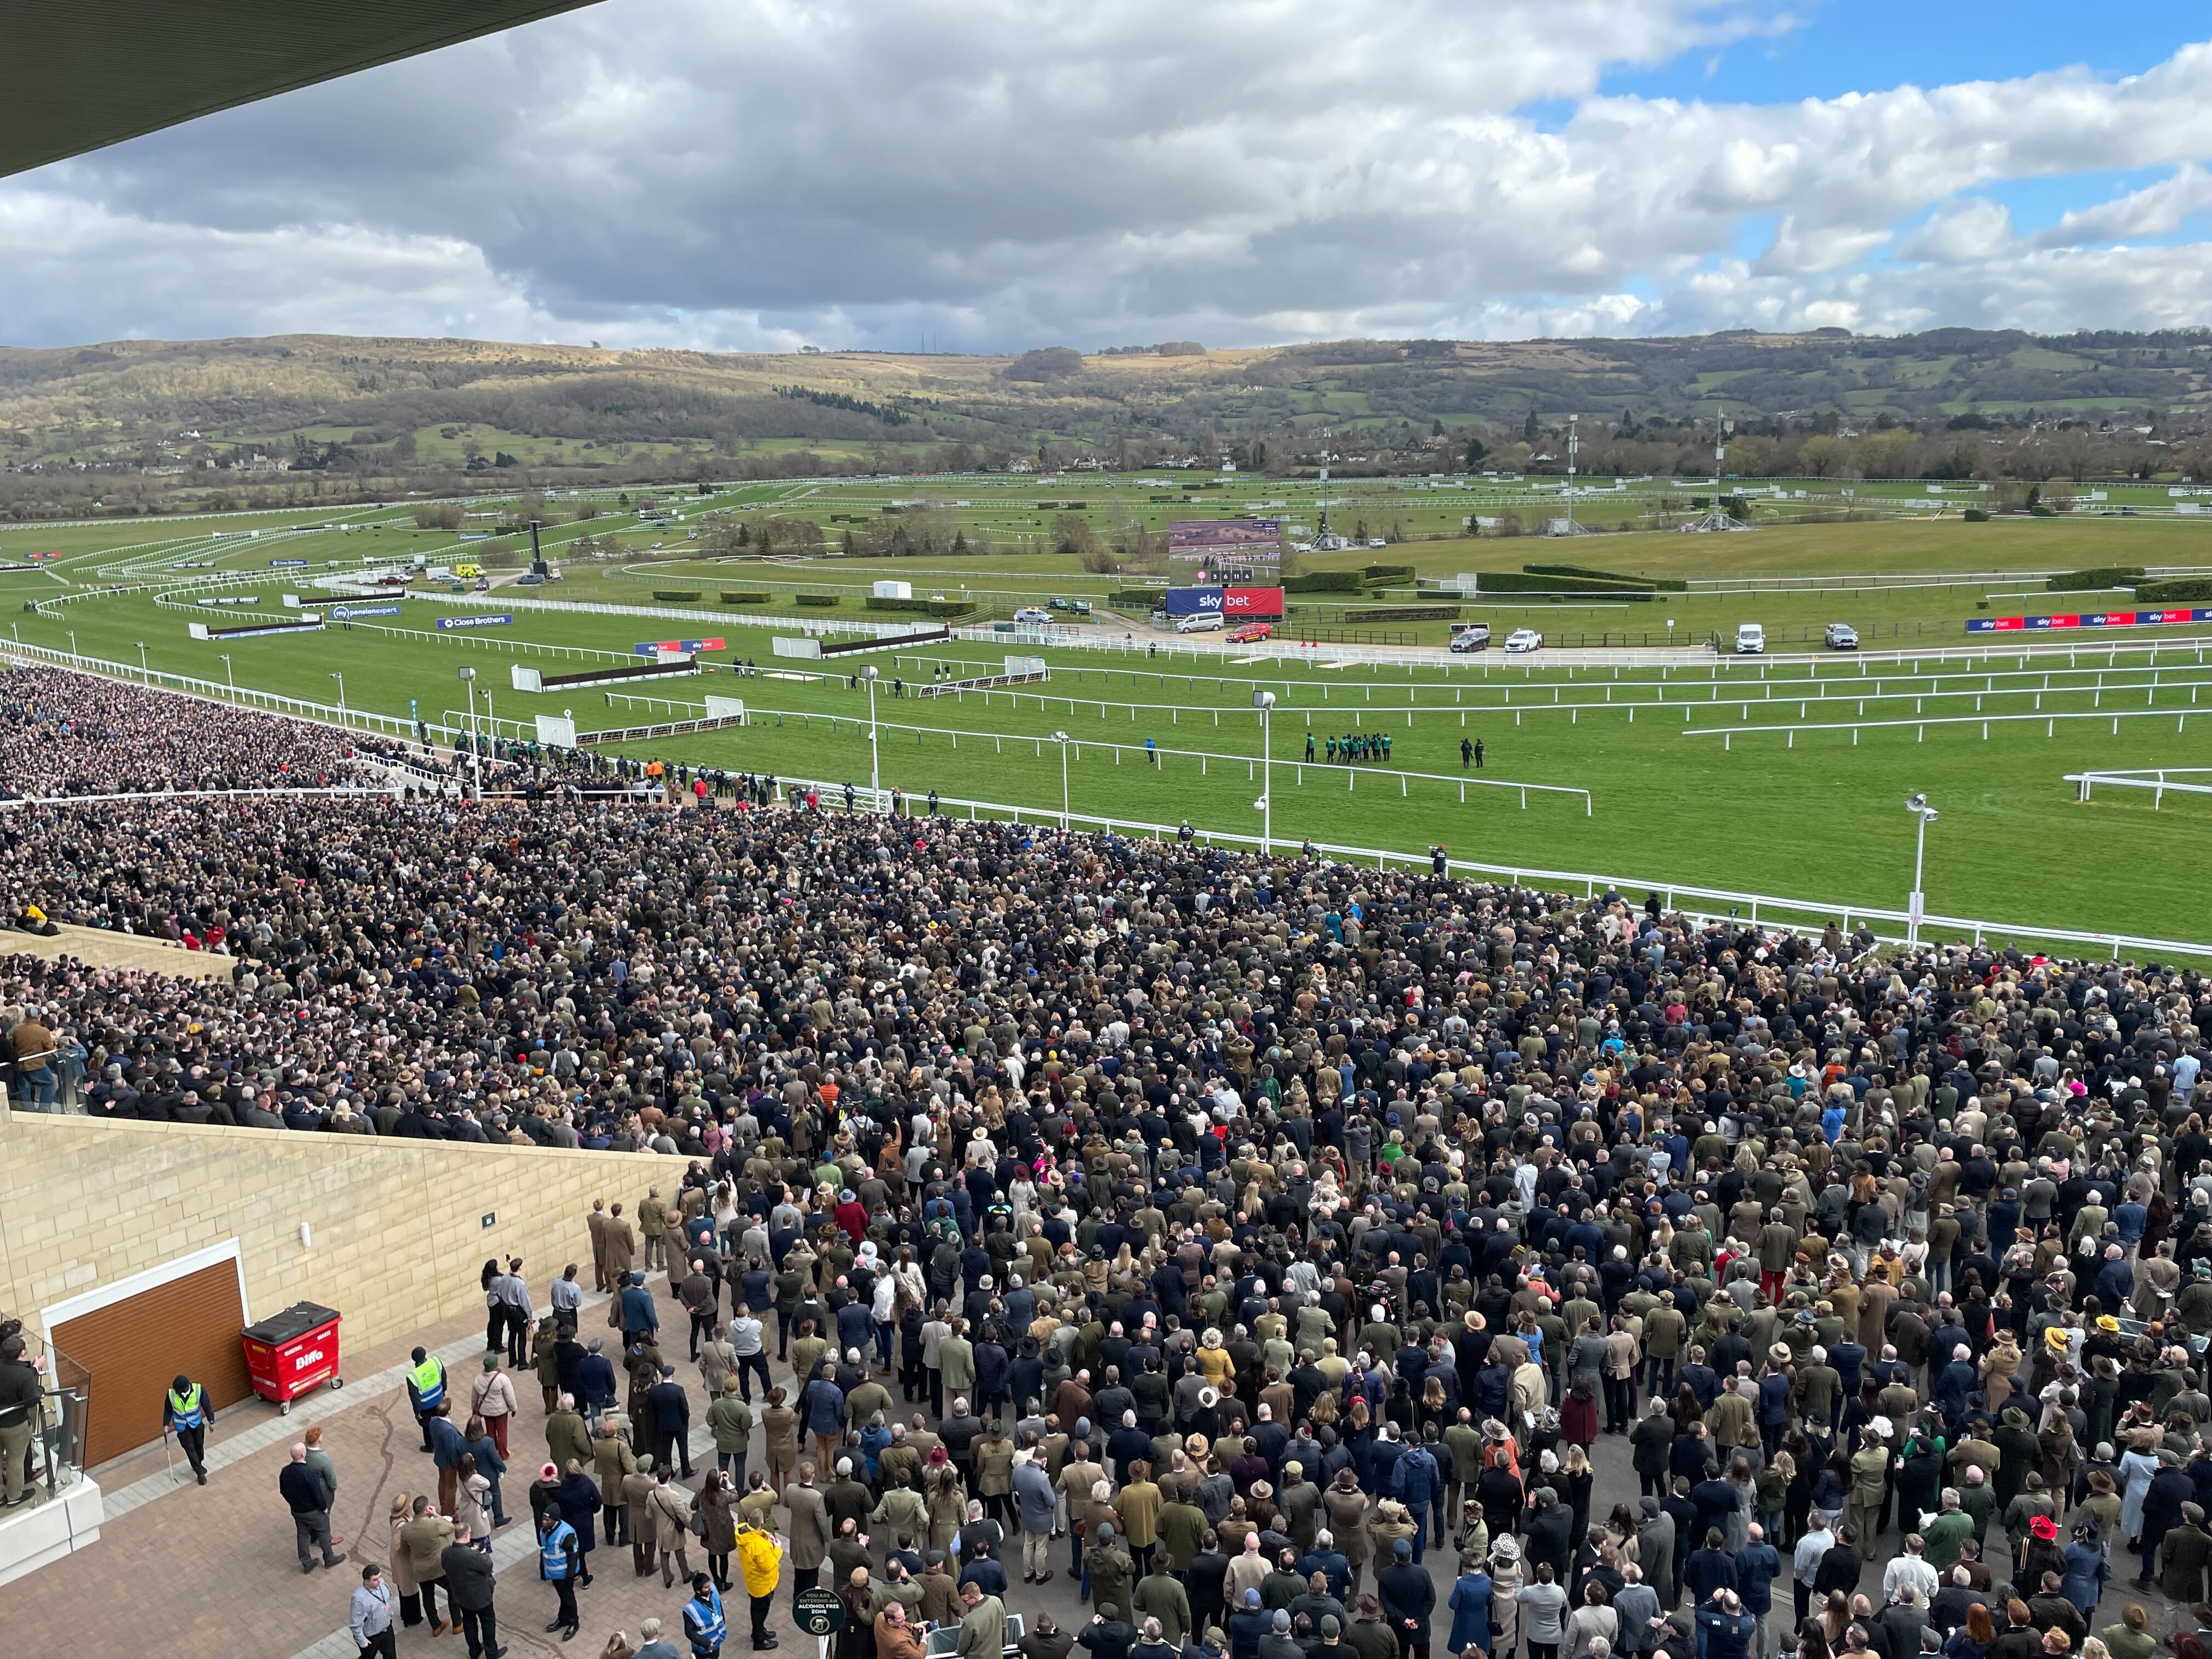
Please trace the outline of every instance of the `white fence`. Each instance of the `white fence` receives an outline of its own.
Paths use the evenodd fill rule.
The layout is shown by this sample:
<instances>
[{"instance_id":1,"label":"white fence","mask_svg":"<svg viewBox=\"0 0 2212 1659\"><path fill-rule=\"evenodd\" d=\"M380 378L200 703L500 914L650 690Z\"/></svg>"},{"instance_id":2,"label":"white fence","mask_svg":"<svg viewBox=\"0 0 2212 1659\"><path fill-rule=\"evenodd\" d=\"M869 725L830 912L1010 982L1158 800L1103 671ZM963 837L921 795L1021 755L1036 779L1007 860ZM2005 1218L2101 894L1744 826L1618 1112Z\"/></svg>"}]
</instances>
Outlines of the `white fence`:
<instances>
[{"instance_id":1,"label":"white fence","mask_svg":"<svg viewBox=\"0 0 2212 1659\"><path fill-rule=\"evenodd\" d=\"M1594 896L1602 891L1657 893L1668 909L1706 918L1726 917L1768 927L1820 927L1832 919L1847 930L1855 921L1874 924L1883 939L1900 943L1911 918L1901 909L1830 900L1792 898L1719 889L1649 877L1564 871L1454 859L1448 861L1451 872ZM146 677L122 664L1 640L0 656L31 660L325 724L343 725L410 738L416 734L412 722L156 672ZM2212 944L1933 914L1922 917L1923 933L1970 938L1978 945L1990 939L2094 946L2118 959L2124 951L2212 959ZM1426 865L1430 854L1314 842L1317 853L1383 867ZM1178 829L1131 817L1070 813L1069 824L1159 839L1174 838ZM963 799L940 798L945 803L970 814L1044 823L1058 816L1048 809ZM1260 836L1208 830L1195 837L1210 844L1261 848ZM842 799L844 783L800 783ZM1277 836L1263 850L1292 850L1302 843ZM450 736L459 733L441 722L428 729Z\"/></svg>"},{"instance_id":2,"label":"white fence","mask_svg":"<svg viewBox=\"0 0 2212 1659\"><path fill-rule=\"evenodd\" d=\"M1786 898L1635 876L1562 871L1447 857L1449 872L1555 891L1579 891L1586 899L1613 891L1634 902L1637 894L1657 894L1667 910L1706 920L1731 920L1765 927L1819 930L1832 921L1847 932L1856 923L1869 923L1883 943L1903 944L1911 919L1903 909L1836 901ZM2078 945L2108 951L2115 961L2125 951L2212 959L2212 944L1928 914L1921 920L1923 939L1949 933L1979 945L1990 940ZM1265 845L1256 835L1193 829L1195 843L1288 853L1309 847L1320 856L1377 867L1431 867L1433 854L1275 837ZM940 796L939 805L971 819L1000 818L1044 826L1062 820L1057 810ZM1068 827L1165 841L1180 838L1180 828L1127 817L1067 813ZM842 804L847 783L781 777L778 784L786 791L814 791L824 804ZM899 803L908 817L927 815L927 795L903 793ZM854 786L856 804L887 811L891 790L870 806L868 787Z\"/></svg>"},{"instance_id":3,"label":"white fence","mask_svg":"<svg viewBox=\"0 0 2212 1659\"><path fill-rule=\"evenodd\" d=\"M2110 720L2112 736L2118 736L2122 720L2175 718L2177 733L2185 732L2187 710L2151 709L2124 711L1973 714L1826 722L1753 723L1686 729L1680 735L1689 738L1722 736L1723 750L1731 750L1733 737L1785 735L1785 748L1794 748L1795 736L1800 732L1850 731L1856 746L1860 730L1916 729L1916 741L1923 741L1926 727L1980 726L1982 740L1989 739L1990 725L2045 722L2047 737L2053 737L2058 721Z\"/></svg>"},{"instance_id":4,"label":"white fence","mask_svg":"<svg viewBox=\"0 0 2212 1659\"><path fill-rule=\"evenodd\" d=\"M2096 786L2152 791L2154 811L2161 809L2165 793L2212 795L2212 768L2170 768L2116 771L2093 770L2065 775L2065 781L2077 783L2077 800L2086 803L2091 800Z\"/></svg>"}]
</instances>

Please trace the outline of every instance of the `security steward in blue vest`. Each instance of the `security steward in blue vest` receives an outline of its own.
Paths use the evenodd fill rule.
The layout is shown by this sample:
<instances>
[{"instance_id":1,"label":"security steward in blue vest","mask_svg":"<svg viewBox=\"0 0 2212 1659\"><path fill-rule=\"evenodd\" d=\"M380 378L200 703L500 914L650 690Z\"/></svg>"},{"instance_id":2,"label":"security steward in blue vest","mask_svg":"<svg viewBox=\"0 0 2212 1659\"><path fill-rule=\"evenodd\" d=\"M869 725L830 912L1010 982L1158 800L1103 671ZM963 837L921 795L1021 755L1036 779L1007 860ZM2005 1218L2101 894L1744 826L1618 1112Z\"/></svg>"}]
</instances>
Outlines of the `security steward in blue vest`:
<instances>
[{"instance_id":1,"label":"security steward in blue vest","mask_svg":"<svg viewBox=\"0 0 2212 1659\"><path fill-rule=\"evenodd\" d=\"M405 1379L411 1406L422 1434L422 1451L434 1453L429 1428L430 1419L445 1400L447 1392L447 1375L443 1361L428 1354L424 1348L417 1346L411 1352L410 1366Z\"/></svg>"},{"instance_id":2,"label":"security steward in blue vest","mask_svg":"<svg viewBox=\"0 0 2212 1659\"><path fill-rule=\"evenodd\" d=\"M719 1659L726 1632L723 1605L708 1573L696 1572L691 1579L692 1596L683 1609L683 1621L694 1659Z\"/></svg>"},{"instance_id":3,"label":"security steward in blue vest","mask_svg":"<svg viewBox=\"0 0 2212 1659\"><path fill-rule=\"evenodd\" d=\"M204 1439L206 1427L215 1420L215 1413L203 1388L181 1373L174 1378L163 1403L163 1428L173 1431L193 1470L198 1484L205 1486L208 1479L204 1465Z\"/></svg>"},{"instance_id":4,"label":"security steward in blue vest","mask_svg":"<svg viewBox=\"0 0 2212 1659\"><path fill-rule=\"evenodd\" d=\"M582 1570L580 1543L575 1530L562 1519L557 1510L549 1510L540 1516L540 1577L555 1587L558 1598L557 1617L545 1626L546 1632L563 1631L562 1641L573 1640L580 1625L574 1589Z\"/></svg>"}]
</instances>

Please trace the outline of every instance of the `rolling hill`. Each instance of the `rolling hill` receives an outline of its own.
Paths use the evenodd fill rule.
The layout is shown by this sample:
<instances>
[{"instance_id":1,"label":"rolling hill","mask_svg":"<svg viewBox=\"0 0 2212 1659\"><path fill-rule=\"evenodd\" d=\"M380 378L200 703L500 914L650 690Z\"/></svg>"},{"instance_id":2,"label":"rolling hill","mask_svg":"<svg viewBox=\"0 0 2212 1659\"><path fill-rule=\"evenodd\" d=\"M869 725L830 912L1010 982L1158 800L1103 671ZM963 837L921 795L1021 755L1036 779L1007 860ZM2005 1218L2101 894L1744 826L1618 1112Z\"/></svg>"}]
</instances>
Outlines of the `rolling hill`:
<instances>
[{"instance_id":1,"label":"rolling hill","mask_svg":"<svg viewBox=\"0 0 2212 1659\"><path fill-rule=\"evenodd\" d=\"M306 336L199 342L119 341L76 349L0 349L0 509L96 495L161 501L190 487L283 482L441 481L517 465L552 482L1000 465L1024 457L1148 467L1244 451L1247 464L1279 470L1329 455L1348 467L1547 432L1577 412L1589 437L1689 443L1693 428L1723 413L1750 434L1909 424L1921 430L2125 421L2180 436L2201 430L2212 333L2033 335L1947 329L1896 338L1737 331L1688 339L1353 342L1211 351L1188 341L1088 355L1059 348L1009 357L830 353L728 355L465 341Z\"/></svg>"}]
</instances>

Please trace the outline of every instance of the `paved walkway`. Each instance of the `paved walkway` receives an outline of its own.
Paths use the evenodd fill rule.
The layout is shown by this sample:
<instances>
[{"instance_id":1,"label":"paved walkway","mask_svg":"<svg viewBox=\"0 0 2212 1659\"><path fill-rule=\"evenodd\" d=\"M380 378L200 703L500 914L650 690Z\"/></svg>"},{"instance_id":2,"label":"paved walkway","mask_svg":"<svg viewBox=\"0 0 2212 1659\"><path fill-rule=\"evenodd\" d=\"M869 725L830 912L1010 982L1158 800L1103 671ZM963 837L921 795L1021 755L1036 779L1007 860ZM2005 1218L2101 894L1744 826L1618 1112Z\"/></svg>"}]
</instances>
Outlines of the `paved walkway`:
<instances>
[{"instance_id":1,"label":"paved walkway","mask_svg":"<svg viewBox=\"0 0 2212 1659\"><path fill-rule=\"evenodd\" d=\"M348 1357L349 1385L298 1402L289 1418L257 1399L227 1410L210 1439L207 1488L165 1471L159 1442L99 1471L110 1512L100 1543L0 1590L0 1654L94 1659L356 1659L343 1623L361 1562L389 1560L387 1515L394 1494L436 1489L399 1381L409 1341ZM599 1653L617 1629L638 1646L642 1620L658 1616L681 1652L680 1610L688 1591L633 1575L628 1549L599 1544L593 1585L581 1591L582 1632L568 1645L544 1632L556 1599L536 1576L526 1491L544 1454L542 1399L533 1375L520 1374L505 1495L516 1522L495 1535L501 1638L518 1656ZM349 1560L336 1571L301 1572L276 1481L291 1443L318 1422L340 1476L335 1523ZM1060 1543L1050 1585L1012 1585L1009 1610L1051 1615L1070 1631L1088 1620ZM1599 1519L1637 1492L1625 1439L1601 1434L1591 1452L1598 1472L1592 1514ZM2189 1624L2185 1608L2126 1588L2134 1560L2115 1556L2116 1578L2091 1628L2117 1623L2128 1601L2142 1600L2158 1636ZM415 1337L442 1354L457 1382L476 1374L483 1347L480 1322L450 1321ZM787 1572L773 1620L785 1655L806 1659L815 1644L791 1623ZM1449 1628L1446 1599L1456 1566L1449 1551L1431 1549L1426 1561L1438 1585L1438 1644ZM433 1642L425 1626L399 1633L399 1651L462 1655L460 1641ZM730 1656L747 1652L748 1612L741 1589L729 1598ZM656 1277L673 1353L688 1326ZM710 1438L702 1428L692 1436L695 1468L711 1467ZM1778 1582L1774 1634L1780 1636L1790 1607L1787 1580ZM1990 1543L2004 1581L2002 1530L1992 1526ZM698 1373L679 1360L679 1374L700 1404ZM1880 1560L1862 1581L1868 1595L1880 1596ZM582 1323L586 1334L598 1330L593 1297ZM789 1386L787 1368L775 1365L776 1381ZM1895 1553L1893 1531L1880 1558Z\"/></svg>"}]
</instances>

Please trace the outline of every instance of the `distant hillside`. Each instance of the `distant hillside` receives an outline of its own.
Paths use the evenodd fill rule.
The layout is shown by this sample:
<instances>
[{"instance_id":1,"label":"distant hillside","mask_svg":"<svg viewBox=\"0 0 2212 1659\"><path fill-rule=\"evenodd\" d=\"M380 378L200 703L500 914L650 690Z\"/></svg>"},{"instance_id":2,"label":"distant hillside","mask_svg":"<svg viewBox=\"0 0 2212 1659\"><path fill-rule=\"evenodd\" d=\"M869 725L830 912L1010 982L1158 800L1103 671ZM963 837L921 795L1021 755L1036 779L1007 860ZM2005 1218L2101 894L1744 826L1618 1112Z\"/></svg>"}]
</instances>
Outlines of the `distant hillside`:
<instances>
[{"instance_id":1,"label":"distant hillside","mask_svg":"<svg viewBox=\"0 0 2212 1659\"><path fill-rule=\"evenodd\" d=\"M541 482L993 465L1026 457L1147 467L1241 452L1248 464L1279 471L1332 454L1341 465L1401 466L1431 453L1547 433L1575 412L1591 441L1655 440L1663 454L1721 412L1748 435L1908 424L1923 431L2125 419L2183 437L2202 430L2212 333L2044 337L1946 329L1900 338L1737 331L1697 338L1518 342L1364 341L1211 352L1189 341L1085 356L1058 348L1012 358L865 354L727 355L471 342L309 336L187 343L127 341L76 349L0 350L0 509L38 510L85 495L155 501L185 491L295 489L310 473L319 495L385 483L437 484L518 466Z\"/></svg>"}]
</instances>

